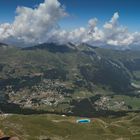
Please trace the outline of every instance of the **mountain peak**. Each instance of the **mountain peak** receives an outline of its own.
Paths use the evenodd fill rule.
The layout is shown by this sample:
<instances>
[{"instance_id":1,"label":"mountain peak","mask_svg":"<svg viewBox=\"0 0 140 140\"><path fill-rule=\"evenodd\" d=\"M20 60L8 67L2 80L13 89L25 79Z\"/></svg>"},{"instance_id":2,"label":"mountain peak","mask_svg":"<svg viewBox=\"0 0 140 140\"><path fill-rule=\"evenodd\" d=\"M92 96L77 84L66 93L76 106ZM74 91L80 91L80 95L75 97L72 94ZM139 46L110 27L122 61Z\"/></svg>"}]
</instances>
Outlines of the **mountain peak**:
<instances>
[{"instance_id":1,"label":"mountain peak","mask_svg":"<svg viewBox=\"0 0 140 140\"><path fill-rule=\"evenodd\" d=\"M0 43L0 47L8 47L9 45L4 43Z\"/></svg>"}]
</instances>

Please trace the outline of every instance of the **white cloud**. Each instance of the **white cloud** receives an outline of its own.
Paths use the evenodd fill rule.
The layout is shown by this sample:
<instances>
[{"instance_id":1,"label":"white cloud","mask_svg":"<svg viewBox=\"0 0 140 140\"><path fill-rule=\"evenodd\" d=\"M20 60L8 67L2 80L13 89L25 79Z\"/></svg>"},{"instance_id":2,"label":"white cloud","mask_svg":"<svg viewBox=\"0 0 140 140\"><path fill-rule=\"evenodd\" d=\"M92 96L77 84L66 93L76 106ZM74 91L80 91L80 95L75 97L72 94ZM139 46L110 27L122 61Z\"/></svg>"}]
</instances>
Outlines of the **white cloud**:
<instances>
[{"instance_id":1,"label":"white cloud","mask_svg":"<svg viewBox=\"0 0 140 140\"><path fill-rule=\"evenodd\" d=\"M110 21L106 23L105 22L104 28L107 29L112 29L119 24L118 23L119 15L117 11L115 14L114 12L114 14Z\"/></svg>"},{"instance_id":2,"label":"white cloud","mask_svg":"<svg viewBox=\"0 0 140 140\"><path fill-rule=\"evenodd\" d=\"M89 28L95 28L97 24L98 20L97 18L93 18L95 19L90 19L88 22Z\"/></svg>"},{"instance_id":3,"label":"white cloud","mask_svg":"<svg viewBox=\"0 0 140 140\"><path fill-rule=\"evenodd\" d=\"M58 24L60 20L64 18L67 14L64 7L57 1L59 0L45 0L43 4L42 2L38 7L34 8L22 7L17 7L16 11L17 15L14 20L12 24L6 23L0 25L0 40L1 42L17 44L19 43L24 45L35 44L46 42L50 42L65 43L72 42L76 44L83 43L88 43L92 45L98 45L102 46L109 45L127 47L133 45L140 45L140 41L139 40L140 36L140 32L135 32L133 33L129 32L127 28L119 24L119 13L116 12L110 20L104 24L102 28L98 28L97 24L98 20L97 18L90 19L86 27L80 27L76 29L69 31L64 30L61 26L61 29Z\"/></svg>"},{"instance_id":4,"label":"white cloud","mask_svg":"<svg viewBox=\"0 0 140 140\"><path fill-rule=\"evenodd\" d=\"M129 32L127 28L121 25L120 26L118 21L119 17L119 14L117 13L115 13L109 22L105 23L104 27L103 25L104 29L105 39L107 44L109 45L120 46L128 46L132 44L134 40L134 38L133 34Z\"/></svg>"},{"instance_id":5,"label":"white cloud","mask_svg":"<svg viewBox=\"0 0 140 140\"><path fill-rule=\"evenodd\" d=\"M50 35L51 34L49 33L58 28L58 21L62 18L66 16L66 13L64 9L61 5L57 0L45 0L43 4L42 2L37 8L31 9L33 8L23 7L17 7L16 11L17 15L15 18L14 22L11 25L7 23L5 24L0 25L0 36L1 36L0 40L7 39L7 40L12 37L13 38L18 41L20 40L21 41L29 43L36 43L43 42L49 40Z\"/></svg>"}]
</instances>

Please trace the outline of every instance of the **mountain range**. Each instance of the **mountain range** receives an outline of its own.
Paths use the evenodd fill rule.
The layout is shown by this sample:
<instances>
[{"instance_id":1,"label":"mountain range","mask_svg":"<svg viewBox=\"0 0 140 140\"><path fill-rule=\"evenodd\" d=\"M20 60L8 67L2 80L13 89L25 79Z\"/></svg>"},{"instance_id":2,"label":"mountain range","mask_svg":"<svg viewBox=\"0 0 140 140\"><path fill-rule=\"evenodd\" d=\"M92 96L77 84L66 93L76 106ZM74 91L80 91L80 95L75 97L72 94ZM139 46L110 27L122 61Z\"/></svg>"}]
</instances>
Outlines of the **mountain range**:
<instances>
[{"instance_id":1,"label":"mountain range","mask_svg":"<svg viewBox=\"0 0 140 140\"><path fill-rule=\"evenodd\" d=\"M99 115L118 114L140 110L140 50L119 50L107 48L102 48L85 44L75 45L71 43L62 45L51 43L46 43L24 48L11 46L6 44L0 43L0 103L2 111L10 113L16 112L20 113L41 112L46 112L76 115L87 116L91 115L92 116L96 114Z\"/></svg>"}]
</instances>

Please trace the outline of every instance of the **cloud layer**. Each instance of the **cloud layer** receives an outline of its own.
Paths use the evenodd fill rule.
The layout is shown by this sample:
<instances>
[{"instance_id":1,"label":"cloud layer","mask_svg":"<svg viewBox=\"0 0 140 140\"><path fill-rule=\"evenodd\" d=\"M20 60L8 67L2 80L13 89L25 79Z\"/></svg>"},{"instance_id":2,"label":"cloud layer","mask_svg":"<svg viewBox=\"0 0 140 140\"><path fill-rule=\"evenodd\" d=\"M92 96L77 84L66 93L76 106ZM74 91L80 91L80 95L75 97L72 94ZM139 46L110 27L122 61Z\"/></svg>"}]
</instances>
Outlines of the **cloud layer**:
<instances>
[{"instance_id":1,"label":"cloud layer","mask_svg":"<svg viewBox=\"0 0 140 140\"><path fill-rule=\"evenodd\" d=\"M25 43L39 43L48 41L51 36L53 30L58 30L59 26L58 25L58 21L64 17L66 16L65 10L57 0L45 0L43 4L42 2L37 8L31 9L33 8L23 7L17 7L16 11L17 15L15 18L14 22L12 24L6 23L0 25L0 40L3 41L3 40L6 41L21 42Z\"/></svg>"},{"instance_id":2,"label":"cloud layer","mask_svg":"<svg viewBox=\"0 0 140 140\"><path fill-rule=\"evenodd\" d=\"M58 23L62 19L66 16L68 15L64 7L57 1L59 0L45 0L43 4L42 2L37 8L31 9L33 8L23 7L17 7L16 11L17 15L14 20L12 24L8 23L4 23L0 25L0 41L2 42L14 44L23 44L25 45L42 43L46 42L65 43L71 42L76 44L83 43L88 43L92 45L106 46L107 45L125 47L140 45L140 41L139 40L140 36L140 32L132 32L134 33L129 32L127 28L119 24L118 20L120 15L116 12L110 20L110 21L106 22L101 28L98 28L97 24L98 20L97 18L90 19L88 22L86 27L80 27L71 31L67 31L60 27Z\"/></svg>"}]
</instances>

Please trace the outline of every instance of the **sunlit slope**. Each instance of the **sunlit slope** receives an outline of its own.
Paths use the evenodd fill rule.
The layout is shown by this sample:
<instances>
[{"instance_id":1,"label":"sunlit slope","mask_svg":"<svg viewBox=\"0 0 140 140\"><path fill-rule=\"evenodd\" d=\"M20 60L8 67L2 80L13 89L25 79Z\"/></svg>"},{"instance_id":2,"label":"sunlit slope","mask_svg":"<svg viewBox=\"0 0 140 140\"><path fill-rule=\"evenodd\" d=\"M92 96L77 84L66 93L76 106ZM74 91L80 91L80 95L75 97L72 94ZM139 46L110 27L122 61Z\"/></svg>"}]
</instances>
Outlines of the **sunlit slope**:
<instances>
[{"instance_id":1,"label":"sunlit slope","mask_svg":"<svg viewBox=\"0 0 140 140\"><path fill-rule=\"evenodd\" d=\"M8 135L15 135L19 136L22 140L38 140L42 138L46 139L57 140L94 140L120 140L118 139L125 140L139 140L140 136L140 115L138 114L129 114L128 116L114 119L112 118L91 118L91 123L87 124L78 124L77 125L76 120L80 118L74 117L66 117L55 115L51 115L47 114L49 115L33 115L29 116L17 115L8 116L4 118L0 117L1 118L0 123L0 129L1 129Z\"/></svg>"},{"instance_id":2,"label":"sunlit slope","mask_svg":"<svg viewBox=\"0 0 140 140\"><path fill-rule=\"evenodd\" d=\"M43 110L53 112L71 112L78 113L74 111L79 110L79 103L81 108L87 108L82 105L88 104L92 107L86 110L86 114L92 110L114 110L112 111L121 110L139 110L139 86L140 80L139 76L140 70L140 51L129 51L131 50L122 51L93 47L86 44L82 44L78 46L76 46L70 43L66 45L48 44L43 44L32 47L25 48L21 48L6 46L1 45L0 50L0 103L3 105L8 103L12 104L17 105L22 108L29 108L35 110Z\"/></svg>"}]
</instances>

